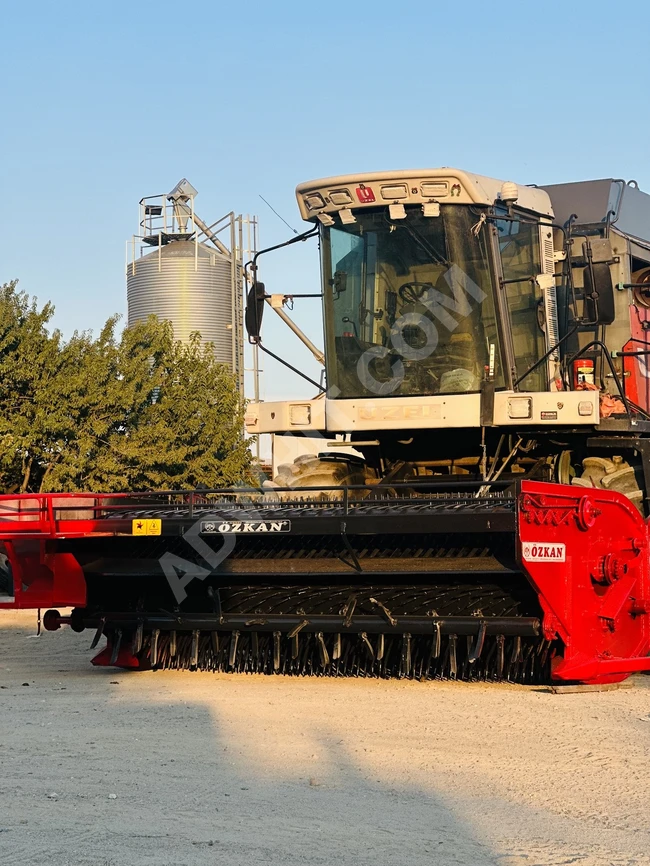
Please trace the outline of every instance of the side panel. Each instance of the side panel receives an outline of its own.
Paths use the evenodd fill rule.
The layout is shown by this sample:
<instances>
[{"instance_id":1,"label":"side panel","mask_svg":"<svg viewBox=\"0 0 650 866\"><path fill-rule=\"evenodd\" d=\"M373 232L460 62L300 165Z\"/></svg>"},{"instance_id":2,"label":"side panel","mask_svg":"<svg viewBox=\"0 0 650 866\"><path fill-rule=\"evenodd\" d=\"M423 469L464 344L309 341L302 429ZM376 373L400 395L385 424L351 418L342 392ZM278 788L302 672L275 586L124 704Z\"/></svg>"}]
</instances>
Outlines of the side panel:
<instances>
[{"instance_id":1,"label":"side panel","mask_svg":"<svg viewBox=\"0 0 650 866\"><path fill-rule=\"evenodd\" d=\"M34 539L19 539L2 543L2 552L7 559L6 572L7 582L13 584L13 595L9 595L10 587L6 587L7 595L0 594L0 609L69 606L84 605L86 600L86 581L81 567L73 555L69 553L48 553L46 549L47 542Z\"/></svg>"},{"instance_id":2,"label":"side panel","mask_svg":"<svg viewBox=\"0 0 650 866\"><path fill-rule=\"evenodd\" d=\"M518 556L521 567L537 591L544 614L544 632L547 639L560 638L564 645L563 655L556 658L552 676L557 679L587 682L619 681L635 670L650 670L650 589L648 581L648 553L647 526L637 510L623 495L607 491L577 489L561 485L523 482L520 502Z\"/></svg>"},{"instance_id":3,"label":"side panel","mask_svg":"<svg viewBox=\"0 0 650 866\"><path fill-rule=\"evenodd\" d=\"M326 429L331 432L348 432L354 430L390 430L468 428L480 428L480 394L461 394L447 396L346 400L326 400ZM496 393L494 399L494 425L512 427L577 425L586 426L598 424L599 418L598 394L594 392L547 392L533 393L500 391Z\"/></svg>"}]
</instances>

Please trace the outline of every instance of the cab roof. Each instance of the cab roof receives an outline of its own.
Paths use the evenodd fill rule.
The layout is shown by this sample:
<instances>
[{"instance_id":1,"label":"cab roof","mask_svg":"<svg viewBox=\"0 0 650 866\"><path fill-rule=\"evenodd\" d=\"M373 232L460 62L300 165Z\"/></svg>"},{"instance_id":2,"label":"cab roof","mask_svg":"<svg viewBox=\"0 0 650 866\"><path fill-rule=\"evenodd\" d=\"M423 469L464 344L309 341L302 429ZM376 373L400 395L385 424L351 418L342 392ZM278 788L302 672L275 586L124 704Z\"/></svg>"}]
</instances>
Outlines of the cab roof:
<instances>
[{"instance_id":1,"label":"cab roof","mask_svg":"<svg viewBox=\"0 0 650 866\"><path fill-rule=\"evenodd\" d=\"M499 199L504 181L449 167L423 169L411 169L342 175L300 183L296 189L297 200L303 219L315 221L322 212L328 214L345 209L356 210L360 208L400 203L405 205L438 202L442 204L468 204L491 205ZM543 216L554 217L550 196L545 190L518 184L517 206Z\"/></svg>"}]
</instances>

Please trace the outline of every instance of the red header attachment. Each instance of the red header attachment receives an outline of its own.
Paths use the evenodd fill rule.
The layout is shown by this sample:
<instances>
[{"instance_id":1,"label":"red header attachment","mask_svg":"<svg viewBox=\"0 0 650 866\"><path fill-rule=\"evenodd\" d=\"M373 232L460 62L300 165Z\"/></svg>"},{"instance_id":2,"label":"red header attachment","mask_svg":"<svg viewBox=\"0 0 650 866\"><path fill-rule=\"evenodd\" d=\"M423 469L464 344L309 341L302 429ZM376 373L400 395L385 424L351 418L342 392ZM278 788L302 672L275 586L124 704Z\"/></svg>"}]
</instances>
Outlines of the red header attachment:
<instances>
[{"instance_id":1,"label":"red header attachment","mask_svg":"<svg viewBox=\"0 0 650 866\"><path fill-rule=\"evenodd\" d=\"M519 536L518 555L521 565L537 592L544 615L543 628L547 640L560 639L563 645L560 655L556 656L552 673L555 679L597 683L616 682L635 671L650 670L650 588L648 576L647 525L637 509L624 495L613 492L523 481L519 507Z\"/></svg>"}]
</instances>

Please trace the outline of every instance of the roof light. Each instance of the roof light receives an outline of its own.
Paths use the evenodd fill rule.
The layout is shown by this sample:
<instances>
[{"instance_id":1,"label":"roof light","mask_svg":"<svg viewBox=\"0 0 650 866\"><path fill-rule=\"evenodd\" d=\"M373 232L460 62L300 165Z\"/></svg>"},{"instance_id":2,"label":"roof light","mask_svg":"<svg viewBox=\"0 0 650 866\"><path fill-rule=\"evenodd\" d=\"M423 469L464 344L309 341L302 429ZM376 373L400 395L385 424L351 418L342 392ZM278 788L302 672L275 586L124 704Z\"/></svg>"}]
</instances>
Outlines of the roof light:
<instances>
[{"instance_id":1,"label":"roof light","mask_svg":"<svg viewBox=\"0 0 650 866\"><path fill-rule=\"evenodd\" d=\"M321 213L317 215L318 220L325 226L330 226L334 224L334 220L329 214L325 213Z\"/></svg>"},{"instance_id":2,"label":"roof light","mask_svg":"<svg viewBox=\"0 0 650 866\"><path fill-rule=\"evenodd\" d=\"M436 196L446 196L448 193L448 181L426 181L421 183L420 189L422 197L430 198Z\"/></svg>"},{"instance_id":3,"label":"roof light","mask_svg":"<svg viewBox=\"0 0 650 866\"><path fill-rule=\"evenodd\" d=\"M348 208L344 208L339 211L339 214L342 224L352 224L356 222L356 218L352 211Z\"/></svg>"},{"instance_id":4,"label":"roof light","mask_svg":"<svg viewBox=\"0 0 650 866\"><path fill-rule=\"evenodd\" d=\"M304 196L304 202L306 206L309 210L316 210L321 208L325 206L325 201L323 197L320 193L316 192Z\"/></svg>"},{"instance_id":5,"label":"roof light","mask_svg":"<svg viewBox=\"0 0 650 866\"><path fill-rule=\"evenodd\" d=\"M400 203L394 203L389 206L389 214L390 218L394 220L403 219L406 217L406 211L404 205Z\"/></svg>"},{"instance_id":6,"label":"roof light","mask_svg":"<svg viewBox=\"0 0 650 866\"><path fill-rule=\"evenodd\" d=\"M502 201L507 204L511 204L518 200L518 188L516 184L509 181L507 181L502 184L500 195Z\"/></svg>"},{"instance_id":7,"label":"roof light","mask_svg":"<svg viewBox=\"0 0 650 866\"><path fill-rule=\"evenodd\" d=\"M391 200L406 198L408 197L408 188L406 184L387 184L381 186L381 196L386 200Z\"/></svg>"},{"instance_id":8,"label":"roof light","mask_svg":"<svg viewBox=\"0 0 650 866\"><path fill-rule=\"evenodd\" d=\"M440 216L440 204L437 202L425 202L422 207L422 212L424 217L436 217Z\"/></svg>"},{"instance_id":9,"label":"roof light","mask_svg":"<svg viewBox=\"0 0 650 866\"><path fill-rule=\"evenodd\" d=\"M338 189L334 190L331 190L329 196L331 203L337 206L341 206L351 204L353 203L353 198L347 189Z\"/></svg>"}]
</instances>

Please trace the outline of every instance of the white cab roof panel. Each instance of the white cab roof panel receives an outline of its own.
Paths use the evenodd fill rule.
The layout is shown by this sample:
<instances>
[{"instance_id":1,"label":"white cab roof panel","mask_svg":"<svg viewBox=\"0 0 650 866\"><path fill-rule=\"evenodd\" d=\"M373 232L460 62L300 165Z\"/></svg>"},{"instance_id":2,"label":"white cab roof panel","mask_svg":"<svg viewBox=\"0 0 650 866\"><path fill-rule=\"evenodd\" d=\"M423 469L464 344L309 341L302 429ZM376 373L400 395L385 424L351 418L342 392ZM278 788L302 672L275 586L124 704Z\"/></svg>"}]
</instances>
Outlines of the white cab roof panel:
<instances>
[{"instance_id":1,"label":"white cab roof panel","mask_svg":"<svg viewBox=\"0 0 650 866\"><path fill-rule=\"evenodd\" d=\"M364 207L374 207L396 203L407 205L437 201L443 204L469 204L492 205L500 196L503 180L495 179L453 168L437 168L404 170L344 175L305 182L299 185L295 191L303 219L313 221L322 213L331 213L346 208L354 210ZM519 195L516 204L522 208L544 216L554 217L550 198L545 190L518 184Z\"/></svg>"}]
</instances>

